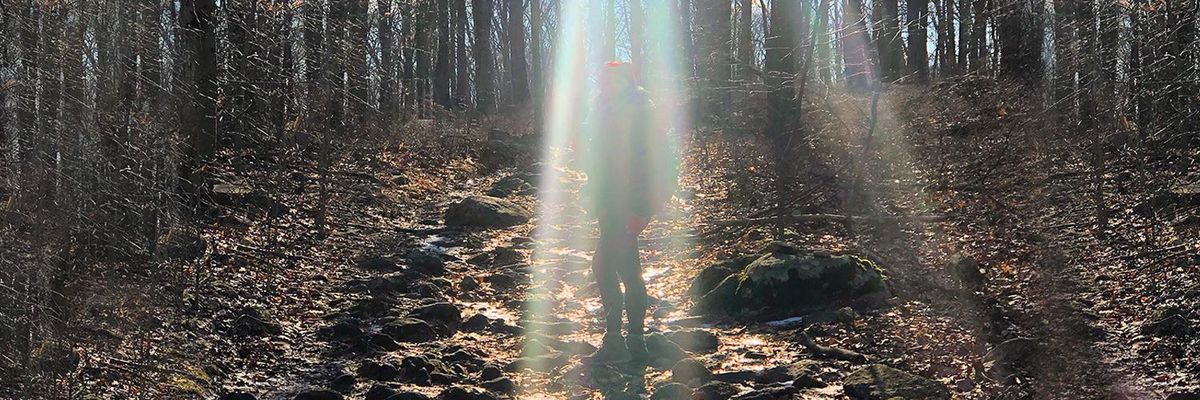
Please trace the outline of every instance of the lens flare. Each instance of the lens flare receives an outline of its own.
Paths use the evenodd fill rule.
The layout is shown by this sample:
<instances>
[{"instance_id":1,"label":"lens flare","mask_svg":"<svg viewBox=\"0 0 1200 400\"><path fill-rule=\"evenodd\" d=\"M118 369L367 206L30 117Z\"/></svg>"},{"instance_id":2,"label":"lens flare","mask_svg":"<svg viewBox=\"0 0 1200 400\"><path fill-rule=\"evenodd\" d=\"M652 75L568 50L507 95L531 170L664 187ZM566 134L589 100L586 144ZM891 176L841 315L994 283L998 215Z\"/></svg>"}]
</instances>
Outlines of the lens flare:
<instances>
[{"instance_id":1,"label":"lens flare","mask_svg":"<svg viewBox=\"0 0 1200 400\"><path fill-rule=\"evenodd\" d=\"M605 10L594 2L562 2L554 39L550 76L544 111L542 163L540 169L538 219L534 235L536 244L531 258L533 283L521 320L526 333L521 368L542 371L570 365L563 358L571 355L556 355L548 349L565 343L598 342L599 329L582 329L594 325L601 313L596 293L588 287L591 254L596 245L595 221L578 205L577 192L586 178L581 171L575 149L600 133L585 121L591 104L598 91L598 74L609 60L602 49L605 36ZM690 129L685 119L680 31L677 16L669 2L651 2L643 8L646 40L639 60L618 60L634 63L638 83L646 89L655 107L650 129L668 133L670 150L654 152L668 155L667 159L655 160L647 174L677 174L682 134ZM641 253L679 254L661 250L685 248L687 235L672 234L644 241L650 249ZM568 381L554 383L557 388L539 387L550 383L525 382L520 398L539 398L552 391L575 390ZM672 273L667 262L650 256L644 270L648 283ZM669 211L655 217L654 227L678 227L684 218L674 206ZM561 326L565 323L579 328L565 332L548 330L548 326ZM587 321L570 321L585 315Z\"/></svg>"}]
</instances>

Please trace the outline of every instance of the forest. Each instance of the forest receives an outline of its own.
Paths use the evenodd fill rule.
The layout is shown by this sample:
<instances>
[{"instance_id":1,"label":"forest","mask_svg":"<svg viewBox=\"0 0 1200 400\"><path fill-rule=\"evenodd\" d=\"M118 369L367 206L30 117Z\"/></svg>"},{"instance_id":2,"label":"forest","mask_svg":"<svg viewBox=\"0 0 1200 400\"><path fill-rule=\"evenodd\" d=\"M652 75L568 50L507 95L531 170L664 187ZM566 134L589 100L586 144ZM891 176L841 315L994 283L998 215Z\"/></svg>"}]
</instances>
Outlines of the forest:
<instances>
[{"instance_id":1,"label":"forest","mask_svg":"<svg viewBox=\"0 0 1200 400\"><path fill-rule=\"evenodd\" d=\"M998 399L1197 400L1200 389L1200 0L0 0L0 399L439 400L538 399Z\"/></svg>"}]
</instances>

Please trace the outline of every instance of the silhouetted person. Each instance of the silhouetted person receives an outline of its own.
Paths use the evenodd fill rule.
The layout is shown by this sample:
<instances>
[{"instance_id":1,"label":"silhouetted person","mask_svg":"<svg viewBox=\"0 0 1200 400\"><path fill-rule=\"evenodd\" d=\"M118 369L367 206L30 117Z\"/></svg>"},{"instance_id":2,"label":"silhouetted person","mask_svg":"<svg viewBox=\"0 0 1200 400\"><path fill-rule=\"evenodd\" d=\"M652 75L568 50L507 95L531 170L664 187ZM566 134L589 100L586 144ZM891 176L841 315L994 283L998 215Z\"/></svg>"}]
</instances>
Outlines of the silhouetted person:
<instances>
[{"instance_id":1,"label":"silhouetted person","mask_svg":"<svg viewBox=\"0 0 1200 400\"><path fill-rule=\"evenodd\" d=\"M588 177L582 196L587 208L599 221L600 238L592 263L592 271L599 289L605 316L605 335L600 349L588 359L594 363L619 363L646 359L646 349L643 337L648 297L640 263L637 237L672 194L676 181L675 164L665 132L656 124L654 107L645 90L637 86L633 67L628 63L608 62L600 72L600 92L593 105L587 123L591 133L582 150L583 166ZM623 309L628 317L627 337L621 337Z\"/></svg>"}]
</instances>

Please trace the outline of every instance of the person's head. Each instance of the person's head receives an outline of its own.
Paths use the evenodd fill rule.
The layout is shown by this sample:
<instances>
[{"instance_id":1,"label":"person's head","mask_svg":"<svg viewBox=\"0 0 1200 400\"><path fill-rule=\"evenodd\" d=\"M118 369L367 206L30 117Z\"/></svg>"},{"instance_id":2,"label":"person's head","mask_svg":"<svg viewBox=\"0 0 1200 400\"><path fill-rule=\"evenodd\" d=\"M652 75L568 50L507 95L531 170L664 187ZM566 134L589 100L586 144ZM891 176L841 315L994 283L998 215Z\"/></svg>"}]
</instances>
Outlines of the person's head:
<instances>
[{"instance_id":1,"label":"person's head","mask_svg":"<svg viewBox=\"0 0 1200 400\"><path fill-rule=\"evenodd\" d=\"M636 78L633 64L619 61L609 61L604 64L600 71L599 78L599 84L601 93L619 93L632 88L636 87Z\"/></svg>"}]
</instances>

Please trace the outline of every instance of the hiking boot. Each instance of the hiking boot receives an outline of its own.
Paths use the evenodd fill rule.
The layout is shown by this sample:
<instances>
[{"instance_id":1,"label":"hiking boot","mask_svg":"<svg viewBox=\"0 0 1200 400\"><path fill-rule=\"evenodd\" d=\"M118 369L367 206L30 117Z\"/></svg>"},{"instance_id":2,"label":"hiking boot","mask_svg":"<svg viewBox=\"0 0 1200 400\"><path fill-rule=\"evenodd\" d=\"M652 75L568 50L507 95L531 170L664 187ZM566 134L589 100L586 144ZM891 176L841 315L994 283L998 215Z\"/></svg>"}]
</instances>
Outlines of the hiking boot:
<instances>
[{"instance_id":1,"label":"hiking boot","mask_svg":"<svg viewBox=\"0 0 1200 400\"><path fill-rule=\"evenodd\" d=\"M621 364L630 362L632 359L624 341L619 335L613 334L606 334L603 339L600 348L590 355L584 358L584 363L595 365L602 365Z\"/></svg>"},{"instance_id":2,"label":"hiking boot","mask_svg":"<svg viewBox=\"0 0 1200 400\"><path fill-rule=\"evenodd\" d=\"M649 362L649 356L643 334L630 334L625 341L626 347L633 362L644 363Z\"/></svg>"}]
</instances>

